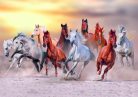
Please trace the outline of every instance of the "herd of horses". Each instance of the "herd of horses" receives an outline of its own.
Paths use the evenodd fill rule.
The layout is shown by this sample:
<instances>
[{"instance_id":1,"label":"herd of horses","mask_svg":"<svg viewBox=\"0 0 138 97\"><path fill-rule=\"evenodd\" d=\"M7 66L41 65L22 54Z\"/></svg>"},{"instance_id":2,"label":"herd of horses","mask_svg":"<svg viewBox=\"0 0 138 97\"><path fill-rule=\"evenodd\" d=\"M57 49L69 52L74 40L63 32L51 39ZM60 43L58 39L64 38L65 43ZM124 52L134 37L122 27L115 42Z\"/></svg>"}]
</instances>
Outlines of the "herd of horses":
<instances>
[{"instance_id":1,"label":"herd of horses","mask_svg":"<svg viewBox=\"0 0 138 97\"><path fill-rule=\"evenodd\" d=\"M58 69L58 67L63 69L63 73L65 73L65 77L63 78L67 79L69 75L74 75L75 73L75 69L77 66L79 62L83 62L83 64L79 73L76 74L78 74L76 79L80 79L82 73L86 65L91 61L96 61L97 73L99 75L101 75L100 80L102 80L105 78L105 74L113 67L115 62L116 56L117 54L123 66L124 65L123 58L126 58L127 64L133 67L134 69L134 51L132 42L127 38L126 33L127 32L124 26L120 25L118 29L118 34L116 34L116 30L110 30L108 34L108 39L105 39L104 34L103 36L104 28L100 27L99 23L96 24L95 31L94 33L89 33L88 30L88 20L86 19L82 19L81 32L81 33L76 30L72 30L68 31L68 27L67 24L63 25L62 23L61 26L61 32L60 37L58 41L55 40L57 39L52 39L51 36L50 32L43 26L37 25L35 25L34 31L33 31L31 36L28 36L21 32L16 36L13 38L8 40L4 40L3 47L5 56L8 57L11 49L14 49L14 53L11 56L10 61L12 61L12 63L6 73L7 74L12 66L17 63L17 68L21 67L21 63L22 64L24 59L27 58L31 59L37 71L40 72L43 68L43 64L45 64L46 75L48 75L48 64L50 61L53 65L55 69L55 75L57 78L58 74L57 67ZM106 67L103 72L103 74L101 74L103 65L107 66ZM94 51L95 48L98 54L99 55L95 56ZM69 61L73 63L73 65L68 65ZM37 41L33 38L36 37ZM129 59L131 59L131 64L129 60Z\"/></svg>"}]
</instances>

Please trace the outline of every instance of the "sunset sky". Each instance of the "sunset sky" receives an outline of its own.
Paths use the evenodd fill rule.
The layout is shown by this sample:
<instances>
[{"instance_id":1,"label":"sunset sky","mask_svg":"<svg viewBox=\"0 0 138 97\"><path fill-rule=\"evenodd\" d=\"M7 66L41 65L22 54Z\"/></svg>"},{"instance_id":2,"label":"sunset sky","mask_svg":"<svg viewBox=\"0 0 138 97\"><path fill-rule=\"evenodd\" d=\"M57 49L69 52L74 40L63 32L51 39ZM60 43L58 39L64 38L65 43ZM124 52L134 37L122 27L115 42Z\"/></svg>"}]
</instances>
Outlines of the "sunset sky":
<instances>
[{"instance_id":1,"label":"sunset sky","mask_svg":"<svg viewBox=\"0 0 138 97\"><path fill-rule=\"evenodd\" d=\"M115 27L120 23L130 27L130 29L133 24L137 24L138 23L134 20L137 20L138 12L137 14L138 6L138 1L136 0L0 0L0 39L5 39L8 37L15 36L18 32L22 32L22 31L30 35L34 28L34 24L39 24L46 27L50 32L54 34L58 34L60 32L61 26L60 28L61 23L67 23L70 29L71 28L75 28L80 29L81 25L81 19L84 18L88 18L89 22L89 27L91 31L94 31L94 27L96 22L100 22L102 25L109 29L109 27ZM131 20L134 23L130 23ZM135 27L132 31L134 30L135 33Z\"/></svg>"}]
</instances>

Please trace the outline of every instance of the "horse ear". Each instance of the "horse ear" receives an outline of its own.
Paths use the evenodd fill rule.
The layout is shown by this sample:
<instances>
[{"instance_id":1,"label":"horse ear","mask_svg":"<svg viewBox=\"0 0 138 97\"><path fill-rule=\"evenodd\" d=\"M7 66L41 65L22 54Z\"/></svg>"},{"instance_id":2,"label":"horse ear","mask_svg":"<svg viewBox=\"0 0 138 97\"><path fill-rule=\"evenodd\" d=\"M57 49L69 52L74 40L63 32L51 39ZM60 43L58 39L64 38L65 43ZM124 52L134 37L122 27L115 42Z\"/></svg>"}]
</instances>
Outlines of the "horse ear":
<instances>
[{"instance_id":1,"label":"horse ear","mask_svg":"<svg viewBox=\"0 0 138 97\"><path fill-rule=\"evenodd\" d=\"M61 27L63 27L63 24L61 24Z\"/></svg>"},{"instance_id":2,"label":"horse ear","mask_svg":"<svg viewBox=\"0 0 138 97\"><path fill-rule=\"evenodd\" d=\"M114 30L114 33L116 33L116 30Z\"/></svg>"},{"instance_id":3,"label":"horse ear","mask_svg":"<svg viewBox=\"0 0 138 97\"><path fill-rule=\"evenodd\" d=\"M37 24L35 24L35 27L37 27Z\"/></svg>"},{"instance_id":4,"label":"horse ear","mask_svg":"<svg viewBox=\"0 0 138 97\"><path fill-rule=\"evenodd\" d=\"M88 22L87 18L86 21L87 22Z\"/></svg>"},{"instance_id":5,"label":"horse ear","mask_svg":"<svg viewBox=\"0 0 138 97\"><path fill-rule=\"evenodd\" d=\"M103 27L101 29L103 32Z\"/></svg>"},{"instance_id":6,"label":"horse ear","mask_svg":"<svg viewBox=\"0 0 138 97\"><path fill-rule=\"evenodd\" d=\"M64 25L67 26L67 23Z\"/></svg>"}]
</instances>

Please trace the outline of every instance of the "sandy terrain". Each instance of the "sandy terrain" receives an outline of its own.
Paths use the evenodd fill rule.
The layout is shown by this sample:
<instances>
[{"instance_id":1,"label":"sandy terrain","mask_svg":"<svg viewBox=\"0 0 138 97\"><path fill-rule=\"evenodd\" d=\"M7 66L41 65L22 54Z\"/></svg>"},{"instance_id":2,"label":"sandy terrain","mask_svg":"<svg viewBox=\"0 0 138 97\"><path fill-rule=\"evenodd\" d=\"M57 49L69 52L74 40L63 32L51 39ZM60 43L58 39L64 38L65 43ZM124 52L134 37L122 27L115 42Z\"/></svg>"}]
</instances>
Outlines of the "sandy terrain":
<instances>
[{"instance_id":1,"label":"sandy terrain","mask_svg":"<svg viewBox=\"0 0 138 97\"><path fill-rule=\"evenodd\" d=\"M5 78L0 78L0 97L137 97L138 95L138 81L106 81L102 82L92 81L64 81L64 80L53 77L47 78L48 77L44 77L40 76L42 77L19 77L9 78L11 77Z\"/></svg>"}]
</instances>

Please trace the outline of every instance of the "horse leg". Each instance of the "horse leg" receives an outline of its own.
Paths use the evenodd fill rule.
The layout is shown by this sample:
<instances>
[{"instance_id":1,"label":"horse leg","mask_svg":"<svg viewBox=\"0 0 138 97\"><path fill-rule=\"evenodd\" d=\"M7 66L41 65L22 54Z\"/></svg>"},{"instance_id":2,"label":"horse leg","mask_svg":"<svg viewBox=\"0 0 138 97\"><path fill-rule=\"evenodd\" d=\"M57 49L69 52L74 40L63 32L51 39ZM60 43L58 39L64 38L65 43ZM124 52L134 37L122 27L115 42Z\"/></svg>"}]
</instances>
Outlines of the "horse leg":
<instances>
[{"instance_id":1,"label":"horse leg","mask_svg":"<svg viewBox=\"0 0 138 97\"><path fill-rule=\"evenodd\" d=\"M128 55L126 55L127 65L130 66L129 59L128 60Z\"/></svg>"},{"instance_id":2,"label":"horse leg","mask_svg":"<svg viewBox=\"0 0 138 97\"><path fill-rule=\"evenodd\" d=\"M7 75L9 71L13 66L16 62L17 60L18 59L14 58L11 65L10 66L6 72L5 75Z\"/></svg>"},{"instance_id":3,"label":"horse leg","mask_svg":"<svg viewBox=\"0 0 138 97\"><path fill-rule=\"evenodd\" d=\"M134 52L132 52L130 56L131 57L132 67L134 70Z\"/></svg>"},{"instance_id":4,"label":"horse leg","mask_svg":"<svg viewBox=\"0 0 138 97\"><path fill-rule=\"evenodd\" d=\"M39 69L39 64L38 66L37 61L33 60L32 62L33 62L38 72L40 72Z\"/></svg>"},{"instance_id":5,"label":"horse leg","mask_svg":"<svg viewBox=\"0 0 138 97\"><path fill-rule=\"evenodd\" d=\"M104 71L103 76L102 74L101 80L105 79L104 78L104 75L107 74L108 71L112 68L114 64L108 64Z\"/></svg>"},{"instance_id":6,"label":"horse leg","mask_svg":"<svg viewBox=\"0 0 138 97\"><path fill-rule=\"evenodd\" d=\"M27 56L25 55L27 54L25 54L21 55L18 59L17 65L18 64L19 65L21 61L22 58Z\"/></svg>"},{"instance_id":7,"label":"horse leg","mask_svg":"<svg viewBox=\"0 0 138 97\"><path fill-rule=\"evenodd\" d=\"M65 80L69 75L72 71L73 72L76 67L78 63L79 62L74 62L72 67L68 72L66 75Z\"/></svg>"},{"instance_id":8,"label":"horse leg","mask_svg":"<svg viewBox=\"0 0 138 97\"><path fill-rule=\"evenodd\" d=\"M102 66L100 62L97 62L97 74L100 75L101 74Z\"/></svg>"},{"instance_id":9,"label":"horse leg","mask_svg":"<svg viewBox=\"0 0 138 97\"><path fill-rule=\"evenodd\" d=\"M21 58L19 63L18 66L17 64L18 68L20 68L22 64L23 58Z\"/></svg>"},{"instance_id":10,"label":"horse leg","mask_svg":"<svg viewBox=\"0 0 138 97\"><path fill-rule=\"evenodd\" d=\"M46 75L48 75L48 65L47 60L49 59L44 59L46 60L45 63L46 69L45 67L46 71Z\"/></svg>"},{"instance_id":11,"label":"horse leg","mask_svg":"<svg viewBox=\"0 0 138 97\"><path fill-rule=\"evenodd\" d=\"M52 60L52 64L54 65L55 71L55 76L56 78L58 74L57 71L57 60Z\"/></svg>"},{"instance_id":12,"label":"horse leg","mask_svg":"<svg viewBox=\"0 0 138 97\"><path fill-rule=\"evenodd\" d=\"M65 61L65 65L63 67L63 73L65 73L66 74L69 69L68 62L72 60L69 58Z\"/></svg>"},{"instance_id":13,"label":"horse leg","mask_svg":"<svg viewBox=\"0 0 138 97\"><path fill-rule=\"evenodd\" d=\"M44 52L42 54L42 59L40 65L40 72L42 70L44 61L48 61L46 60L47 54L48 53Z\"/></svg>"},{"instance_id":14,"label":"horse leg","mask_svg":"<svg viewBox=\"0 0 138 97\"><path fill-rule=\"evenodd\" d=\"M118 55L121 56L119 58L122 65L123 66L124 66L123 57L122 55Z\"/></svg>"},{"instance_id":15,"label":"horse leg","mask_svg":"<svg viewBox=\"0 0 138 97\"><path fill-rule=\"evenodd\" d=\"M84 64L84 66L83 64L80 72L78 75L77 79L80 79L81 77L82 72L87 64L89 63L89 61L85 61Z\"/></svg>"}]
</instances>

